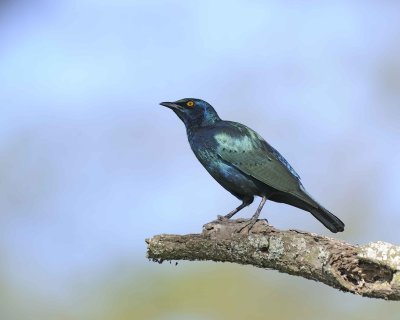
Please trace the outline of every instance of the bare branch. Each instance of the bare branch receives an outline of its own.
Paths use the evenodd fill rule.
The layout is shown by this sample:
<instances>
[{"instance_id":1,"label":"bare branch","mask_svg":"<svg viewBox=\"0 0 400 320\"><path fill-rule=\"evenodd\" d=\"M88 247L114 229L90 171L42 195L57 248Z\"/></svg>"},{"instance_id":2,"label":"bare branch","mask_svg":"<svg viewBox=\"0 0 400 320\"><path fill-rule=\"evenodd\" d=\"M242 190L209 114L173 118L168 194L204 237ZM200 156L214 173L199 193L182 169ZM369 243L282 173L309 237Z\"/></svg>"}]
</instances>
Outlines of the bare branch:
<instances>
[{"instance_id":1,"label":"bare branch","mask_svg":"<svg viewBox=\"0 0 400 320\"><path fill-rule=\"evenodd\" d=\"M299 276L321 282L335 288L364 296L392 300L400 300L400 247L380 241L362 246L356 246L337 240L315 234L293 230L285 231L278 230L267 224L264 220L260 220L255 224L250 233L246 228L240 231L246 225L246 220L213 221L203 226L202 234L176 235L157 235L146 241L148 245L147 257L158 262L166 260L207 260L247 264L262 268L273 269L286 273Z\"/></svg>"}]
</instances>

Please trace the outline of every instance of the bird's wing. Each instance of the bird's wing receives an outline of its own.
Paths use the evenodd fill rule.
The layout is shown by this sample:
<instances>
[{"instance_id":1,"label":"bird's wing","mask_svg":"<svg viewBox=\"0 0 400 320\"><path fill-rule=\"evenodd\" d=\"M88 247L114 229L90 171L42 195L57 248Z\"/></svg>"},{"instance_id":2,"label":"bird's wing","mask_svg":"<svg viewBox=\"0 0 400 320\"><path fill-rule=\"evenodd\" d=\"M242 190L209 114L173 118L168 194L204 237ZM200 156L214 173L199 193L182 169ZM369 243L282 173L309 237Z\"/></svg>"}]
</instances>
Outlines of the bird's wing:
<instances>
[{"instance_id":1,"label":"bird's wing","mask_svg":"<svg viewBox=\"0 0 400 320\"><path fill-rule=\"evenodd\" d=\"M300 178L298 175L283 157L274 149L270 146L256 133L243 125L240 130L226 131L215 136L218 144L218 155L225 161L229 163L248 175L282 192L297 193L300 185Z\"/></svg>"}]
</instances>

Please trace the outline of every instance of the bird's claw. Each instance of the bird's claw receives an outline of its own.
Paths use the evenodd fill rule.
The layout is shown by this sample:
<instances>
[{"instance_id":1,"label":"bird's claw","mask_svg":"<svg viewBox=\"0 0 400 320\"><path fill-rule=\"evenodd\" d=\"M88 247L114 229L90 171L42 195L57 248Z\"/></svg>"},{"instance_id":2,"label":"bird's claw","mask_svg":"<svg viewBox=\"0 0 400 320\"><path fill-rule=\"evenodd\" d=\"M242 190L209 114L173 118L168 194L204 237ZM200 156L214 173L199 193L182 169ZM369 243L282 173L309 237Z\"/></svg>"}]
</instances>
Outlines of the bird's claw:
<instances>
[{"instance_id":1,"label":"bird's claw","mask_svg":"<svg viewBox=\"0 0 400 320\"><path fill-rule=\"evenodd\" d=\"M255 224L258 220L259 219L251 219L246 223L245 223L243 227L241 227L238 231L238 233L243 233L241 232L247 228L247 233L250 233L251 230Z\"/></svg>"},{"instance_id":2,"label":"bird's claw","mask_svg":"<svg viewBox=\"0 0 400 320\"><path fill-rule=\"evenodd\" d=\"M227 217L222 215L218 215L217 218L217 220L222 221L226 221L230 219L228 218Z\"/></svg>"}]
</instances>

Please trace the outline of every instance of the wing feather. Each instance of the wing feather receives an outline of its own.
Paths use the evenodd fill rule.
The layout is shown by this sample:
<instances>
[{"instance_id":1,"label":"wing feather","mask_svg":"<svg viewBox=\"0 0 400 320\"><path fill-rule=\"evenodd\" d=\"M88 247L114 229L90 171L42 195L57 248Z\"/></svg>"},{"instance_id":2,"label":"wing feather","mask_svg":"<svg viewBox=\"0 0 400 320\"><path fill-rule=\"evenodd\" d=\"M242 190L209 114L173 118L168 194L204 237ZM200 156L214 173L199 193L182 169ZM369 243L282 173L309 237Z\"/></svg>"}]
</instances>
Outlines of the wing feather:
<instances>
[{"instance_id":1,"label":"wing feather","mask_svg":"<svg viewBox=\"0 0 400 320\"><path fill-rule=\"evenodd\" d=\"M262 182L271 187L283 192L297 193L300 185L300 178L298 175L283 157L274 149L270 146L256 133L252 130L242 125L238 132L232 131L228 133L225 132L217 135L216 139L218 143L218 155L225 161L231 164L246 174Z\"/></svg>"}]
</instances>

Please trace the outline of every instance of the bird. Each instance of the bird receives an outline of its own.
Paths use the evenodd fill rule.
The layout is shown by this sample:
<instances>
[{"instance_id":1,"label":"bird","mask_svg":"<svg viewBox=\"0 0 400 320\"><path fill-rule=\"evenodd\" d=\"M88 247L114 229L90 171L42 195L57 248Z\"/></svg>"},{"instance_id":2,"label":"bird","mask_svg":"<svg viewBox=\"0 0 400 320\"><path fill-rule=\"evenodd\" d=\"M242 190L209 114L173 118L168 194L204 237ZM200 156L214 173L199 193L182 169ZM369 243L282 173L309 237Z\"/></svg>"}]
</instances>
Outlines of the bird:
<instances>
[{"instance_id":1,"label":"bird","mask_svg":"<svg viewBox=\"0 0 400 320\"><path fill-rule=\"evenodd\" d=\"M256 196L261 197L261 201L256 211L251 218L249 225L249 231L258 219L262 209L267 200L290 205L309 212L327 228L334 233L344 231L344 223L338 218L314 200L304 187L297 173L283 156L255 131L241 123L223 120L219 116L213 107L206 101L195 98L186 98L171 102L161 102L160 105L169 108L181 119L185 126L190 147L199 161L213 178L223 187L242 202L239 206L219 219L230 219L241 210L251 204Z\"/></svg>"}]
</instances>

